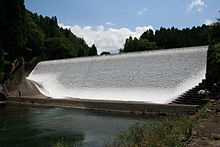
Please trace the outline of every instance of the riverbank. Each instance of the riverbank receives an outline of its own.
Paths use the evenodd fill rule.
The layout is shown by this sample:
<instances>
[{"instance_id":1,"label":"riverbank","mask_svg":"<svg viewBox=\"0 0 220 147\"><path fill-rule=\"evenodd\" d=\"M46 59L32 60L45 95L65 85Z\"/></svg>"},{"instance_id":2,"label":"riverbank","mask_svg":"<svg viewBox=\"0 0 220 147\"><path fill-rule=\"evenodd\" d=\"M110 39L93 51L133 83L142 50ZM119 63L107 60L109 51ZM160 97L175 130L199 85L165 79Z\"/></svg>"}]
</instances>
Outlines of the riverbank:
<instances>
[{"instance_id":1,"label":"riverbank","mask_svg":"<svg viewBox=\"0 0 220 147\"><path fill-rule=\"evenodd\" d=\"M211 101L199 112L195 115L193 119L198 119L196 127L193 129L192 134L191 141L188 147L202 147L200 146L207 147L220 147L220 100L215 100L217 101Z\"/></svg>"},{"instance_id":2,"label":"riverbank","mask_svg":"<svg viewBox=\"0 0 220 147\"><path fill-rule=\"evenodd\" d=\"M190 115L182 115L163 118L157 122L153 122L152 124L143 123L139 124L135 124L129 129L125 132L121 132L113 142L106 146L114 147L121 146L121 147L132 146L150 146L154 147L167 146L190 147L220 147L220 100L215 101L211 101L202 108L194 115L188 116Z\"/></svg>"}]
</instances>

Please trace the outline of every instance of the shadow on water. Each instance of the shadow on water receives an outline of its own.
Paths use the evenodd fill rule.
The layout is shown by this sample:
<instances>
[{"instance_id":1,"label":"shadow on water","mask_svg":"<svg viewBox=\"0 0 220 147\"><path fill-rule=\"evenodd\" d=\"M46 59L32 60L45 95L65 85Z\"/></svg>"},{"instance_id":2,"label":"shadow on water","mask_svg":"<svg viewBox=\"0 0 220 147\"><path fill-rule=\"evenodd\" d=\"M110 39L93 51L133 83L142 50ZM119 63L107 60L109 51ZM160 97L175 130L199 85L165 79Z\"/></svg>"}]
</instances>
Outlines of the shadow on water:
<instances>
[{"instance_id":1,"label":"shadow on water","mask_svg":"<svg viewBox=\"0 0 220 147\"><path fill-rule=\"evenodd\" d=\"M24 147L43 146L52 146L60 140L67 142L71 146L102 146L106 143L114 139L118 132L126 129L135 122L150 121L159 117L152 115L140 116L127 114L111 113L100 112L94 111L78 110L74 110L59 108L42 108L32 107L10 106L0 107L0 146L4 147L5 146L9 147L12 146Z\"/></svg>"},{"instance_id":2,"label":"shadow on water","mask_svg":"<svg viewBox=\"0 0 220 147\"><path fill-rule=\"evenodd\" d=\"M77 131L78 132L73 132L65 130L65 126L61 125L65 125L61 120L59 123L58 119L62 119L61 112L63 113L61 109L50 109L40 108L18 107L14 107L8 106L0 109L0 146L38 146L53 146L58 140L62 139L67 142L74 144L83 141L85 135L81 132ZM64 128L62 131L63 126Z\"/></svg>"}]
</instances>

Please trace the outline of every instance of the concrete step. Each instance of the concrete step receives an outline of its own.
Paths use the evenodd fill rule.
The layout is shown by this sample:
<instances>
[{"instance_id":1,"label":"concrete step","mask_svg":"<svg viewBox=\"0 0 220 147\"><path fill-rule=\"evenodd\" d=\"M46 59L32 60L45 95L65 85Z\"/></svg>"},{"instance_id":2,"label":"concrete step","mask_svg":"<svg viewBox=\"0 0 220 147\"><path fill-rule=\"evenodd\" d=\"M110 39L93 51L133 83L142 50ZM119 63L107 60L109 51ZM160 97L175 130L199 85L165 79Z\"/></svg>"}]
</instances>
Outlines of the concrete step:
<instances>
[{"instance_id":1,"label":"concrete step","mask_svg":"<svg viewBox=\"0 0 220 147\"><path fill-rule=\"evenodd\" d=\"M194 93L195 94L191 93L187 93L181 96L194 97L199 97L199 95Z\"/></svg>"},{"instance_id":2,"label":"concrete step","mask_svg":"<svg viewBox=\"0 0 220 147\"><path fill-rule=\"evenodd\" d=\"M179 97L178 100L180 99L181 100L190 100L194 101L195 100L200 100L204 98L194 97Z\"/></svg>"},{"instance_id":3,"label":"concrete step","mask_svg":"<svg viewBox=\"0 0 220 147\"><path fill-rule=\"evenodd\" d=\"M200 101L202 99L198 98L178 98L178 100L182 100L183 102L183 100L188 101Z\"/></svg>"},{"instance_id":4,"label":"concrete step","mask_svg":"<svg viewBox=\"0 0 220 147\"><path fill-rule=\"evenodd\" d=\"M197 100L183 99L178 99L174 101L177 102L182 102L195 103L196 101L196 103L202 100Z\"/></svg>"},{"instance_id":5,"label":"concrete step","mask_svg":"<svg viewBox=\"0 0 220 147\"><path fill-rule=\"evenodd\" d=\"M201 80L203 81L196 86L191 89L190 89L186 92L179 96L176 100L172 101L172 103L179 104L185 104L196 105L200 105L206 102L206 101L202 99L205 99L205 95L198 95L198 91L202 89L206 89L206 80Z\"/></svg>"},{"instance_id":6,"label":"concrete step","mask_svg":"<svg viewBox=\"0 0 220 147\"><path fill-rule=\"evenodd\" d=\"M193 105L201 105L201 102L192 102L178 101L174 101L176 102L172 102L176 104L180 104Z\"/></svg>"},{"instance_id":7,"label":"concrete step","mask_svg":"<svg viewBox=\"0 0 220 147\"><path fill-rule=\"evenodd\" d=\"M186 94L179 96L180 97L199 97L199 95L195 94Z\"/></svg>"}]
</instances>

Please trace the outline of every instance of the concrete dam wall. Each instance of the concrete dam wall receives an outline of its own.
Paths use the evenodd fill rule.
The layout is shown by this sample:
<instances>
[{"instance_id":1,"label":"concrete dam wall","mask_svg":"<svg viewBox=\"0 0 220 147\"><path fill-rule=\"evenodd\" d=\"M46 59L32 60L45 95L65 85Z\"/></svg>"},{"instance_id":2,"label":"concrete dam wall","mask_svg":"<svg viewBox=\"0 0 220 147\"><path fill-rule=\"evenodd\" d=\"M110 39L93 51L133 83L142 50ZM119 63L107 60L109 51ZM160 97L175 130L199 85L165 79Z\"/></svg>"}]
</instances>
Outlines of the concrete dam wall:
<instances>
[{"instance_id":1,"label":"concrete dam wall","mask_svg":"<svg viewBox=\"0 0 220 147\"><path fill-rule=\"evenodd\" d=\"M124 101L128 101L150 103L155 103L166 104L170 102L186 91L197 85L205 78L207 54L208 46L203 46L201 47L196 47L172 49L151 51L132 53L123 54L108 56L89 57L60 60L47 61L41 62L37 65L28 78L29 80L33 81L41 93L49 97L67 99L75 98L97 100Z\"/></svg>"}]
</instances>

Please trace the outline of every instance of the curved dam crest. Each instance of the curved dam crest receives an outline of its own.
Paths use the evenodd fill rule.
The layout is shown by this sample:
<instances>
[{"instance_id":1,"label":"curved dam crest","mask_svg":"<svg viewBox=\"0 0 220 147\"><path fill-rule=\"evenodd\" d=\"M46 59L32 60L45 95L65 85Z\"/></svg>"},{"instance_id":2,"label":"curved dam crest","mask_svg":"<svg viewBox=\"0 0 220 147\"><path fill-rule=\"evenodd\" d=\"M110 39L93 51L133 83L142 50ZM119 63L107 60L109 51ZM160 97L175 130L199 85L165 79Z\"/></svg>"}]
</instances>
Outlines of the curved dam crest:
<instances>
[{"instance_id":1,"label":"curved dam crest","mask_svg":"<svg viewBox=\"0 0 220 147\"><path fill-rule=\"evenodd\" d=\"M89 57L68 59L62 60L44 61L39 63L28 77L28 79L34 81L41 93L47 96L55 98L74 98L85 99L104 100L127 101L135 101L140 102L165 104L170 102L186 91L197 85L205 78L207 54L208 46L204 46L200 47L196 47L172 49L151 51L131 53L108 56Z\"/></svg>"}]
</instances>

